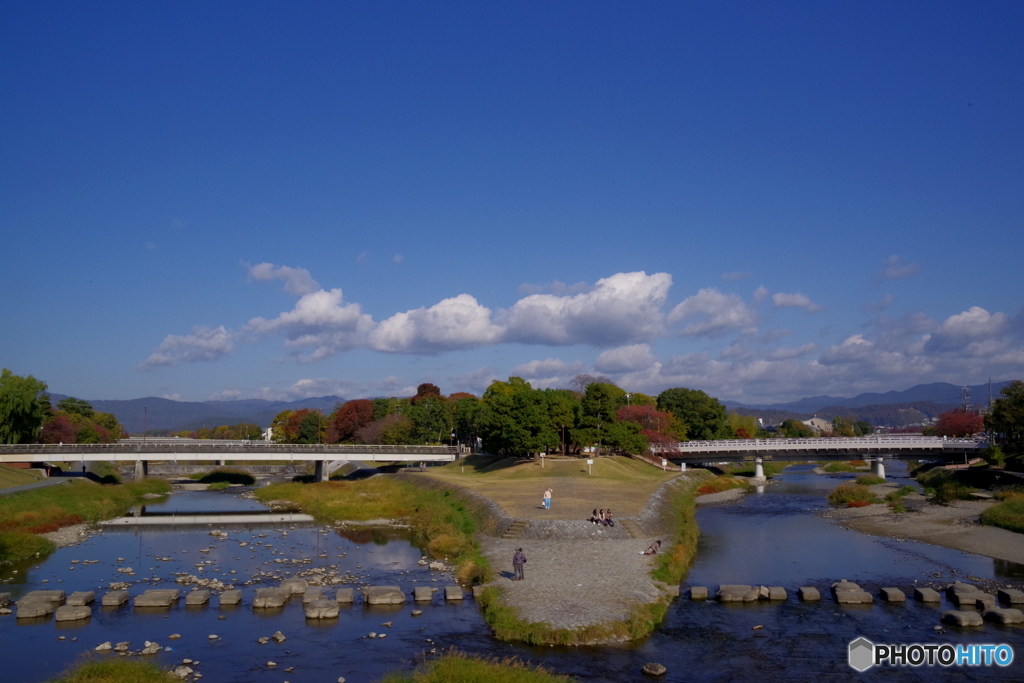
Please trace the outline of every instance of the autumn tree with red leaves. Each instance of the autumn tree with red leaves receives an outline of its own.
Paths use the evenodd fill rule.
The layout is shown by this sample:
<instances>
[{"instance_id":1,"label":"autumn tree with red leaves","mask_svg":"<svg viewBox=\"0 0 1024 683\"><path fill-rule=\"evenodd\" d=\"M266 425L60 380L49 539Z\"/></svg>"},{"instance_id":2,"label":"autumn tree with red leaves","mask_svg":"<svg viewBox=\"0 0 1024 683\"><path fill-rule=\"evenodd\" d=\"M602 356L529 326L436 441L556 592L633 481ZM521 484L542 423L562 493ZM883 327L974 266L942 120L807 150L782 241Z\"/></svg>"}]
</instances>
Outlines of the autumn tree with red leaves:
<instances>
[{"instance_id":1,"label":"autumn tree with red leaves","mask_svg":"<svg viewBox=\"0 0 1024 683\"><path fill-rule=\"evenodd\" d=\"M619 422L630 422L640 425L641 434L647 438L649 444L667 447L675 445L681 439L683 427L671 413L659 411L654 407L649 405L633 405L620 407L616 413L616 417Z\"/></svg>"},{"instance_id":2,"label":"autumn tree with red leaves","mask_svg":"<svg viewBox=\"0 0 1024 683\"><path fill-rule=\"evenodd\" d=\"M354 439L358 430L372 422L374 410L373 401L366 399L359 399L346 402L331 416L327 431L327 443L334 443L348 442Z\"/></svg>"},{"instance_id":3,"label":"autumn tree with red leaves","mask_svg":"<svg viewBox=\"0 0 1024 683\"><path fill-rule=\"evenodd\" d=\"M934 427L935 433L940 436L953 437L964 437L971 436L983 430L984 426L983 418L974 412L961 407L942 413L938 418Z\"/></svg>"}]
</instances>

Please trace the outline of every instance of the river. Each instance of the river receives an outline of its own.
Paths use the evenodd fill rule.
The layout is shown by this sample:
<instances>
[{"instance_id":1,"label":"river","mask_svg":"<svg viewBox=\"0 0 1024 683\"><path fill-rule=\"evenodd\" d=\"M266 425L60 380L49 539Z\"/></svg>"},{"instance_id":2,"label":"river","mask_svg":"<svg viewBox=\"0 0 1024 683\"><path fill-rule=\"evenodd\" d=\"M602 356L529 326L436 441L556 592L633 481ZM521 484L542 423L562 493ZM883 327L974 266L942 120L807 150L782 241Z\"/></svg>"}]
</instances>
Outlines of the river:
<instances>
[{"instance_id":1,"label":"river","mask_svg":"<svg viewBox=\"0 0 1024 683\"><path fill-rule=\"evenodd\" d=\"M276 577L320 566L335 566L372 585L443 586L452 580L417 564L422 554L404 530L378 529L343 531L314 524L223 524L228 539L213 538L207 525L108 528L79 546L61 549L34 566L1 575L14 597L34 589L96 590L99 597L109 582L126 578L117 568L132 567L133 595L145 588L174 586L175 571L237 580L244 591L244 605L234 608L173 606L170 610L143 614L127 608L94 608L91 621L69 625L0 617L0 636L7 652L3 680L15 683L44 682L100 642L132 641L133 649L150 639L173 649L158 656L163 664L178 664L184 656L198 661L206 681L326 682L375 680L394 669L410 669L422 654L451 647L488 656L519 655L585 681L649 680L639 672L644 662L657 661L668 667L667 681L790 680L1008 680L1024 677L1024 629L986 624L981 629L933 631L943 610L954 608L944 599L938 608L909 600L905 605L837 606L826 593L830 582L846 577L873 591L892 584L911 594L914 583L999 578L1020 586L1024 567L921 543L872 537L841 528L819 514L838 478L814 475L806 465L790 468L762 492L728 503L697 510L702 536L698 557L683 586L743 583L785 586L791 595L785 603L734 605L677 599L660 629L640 643L613 647L534 647L493 641L473 600L446 604L438 594L429 606L367 607L358 602L331 621L306 620L298 600L271 614L248 608L256 586L277 584ZM861 635L876 643L1008 643L1018 656L1010 668L933 668L873 669L858 675L846 664L847 644ZM198 512L262 510L262 506L227 492L182 492L147 510ZM823 593L821 604L799 602L795 591L801 585L816 585ZM281 644L257 645L257 639L280 630L288 639ZM889 478L906 477L906 471L893 462ZM372 631L388 635L385 639L365 637ZM71 564L75 560L100 560L94 564ZM241 586L250 577L262 583Z\"/></svg>"}]
</instances>

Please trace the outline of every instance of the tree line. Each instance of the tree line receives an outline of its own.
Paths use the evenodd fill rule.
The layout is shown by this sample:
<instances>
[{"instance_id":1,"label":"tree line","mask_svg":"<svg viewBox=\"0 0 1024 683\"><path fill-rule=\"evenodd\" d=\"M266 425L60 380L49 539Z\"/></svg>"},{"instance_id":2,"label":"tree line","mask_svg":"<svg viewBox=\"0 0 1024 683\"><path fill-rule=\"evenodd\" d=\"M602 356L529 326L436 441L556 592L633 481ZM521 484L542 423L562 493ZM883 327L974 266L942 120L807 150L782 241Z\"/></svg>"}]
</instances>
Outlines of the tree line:
<instances>
[{"instance_id":1,"label":"tree line","mask_svg":"<svg viewBox=\"0 0 1024 683\"><path fill-rule=\"evenodd\" d=\"M127 437L127 433L114 415L94 410L87 401L72 397L63 398L56 406L52 406L46 383L31 376L23 377L14 374L6 368L0 372L0 443L9 444L28 443L73 444L111 443Z\"/></svg>"}]
</instances>

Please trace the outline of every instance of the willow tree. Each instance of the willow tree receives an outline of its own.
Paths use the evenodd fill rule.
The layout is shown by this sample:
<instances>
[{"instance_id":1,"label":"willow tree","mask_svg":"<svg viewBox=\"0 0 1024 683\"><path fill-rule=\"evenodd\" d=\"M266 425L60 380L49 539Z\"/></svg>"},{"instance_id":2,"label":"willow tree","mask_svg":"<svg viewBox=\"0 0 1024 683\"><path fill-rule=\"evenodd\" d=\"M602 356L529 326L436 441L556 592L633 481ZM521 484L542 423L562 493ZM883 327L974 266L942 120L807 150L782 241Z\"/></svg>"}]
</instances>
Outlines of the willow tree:
<instances>
[{"instance_id":1,"label":"willow tree","mask_svg":"<svg viewBox=\"0 0 1024 683\"><path fill-rule=\"evenodd\" d=\"M30 375L26 377L15 375L8 369L4 368L0 374L0 443L12 444L37 442L46 412L47 401L41 400L41 395L47 388L46 384Z\"/></svg>"}]
</instances>

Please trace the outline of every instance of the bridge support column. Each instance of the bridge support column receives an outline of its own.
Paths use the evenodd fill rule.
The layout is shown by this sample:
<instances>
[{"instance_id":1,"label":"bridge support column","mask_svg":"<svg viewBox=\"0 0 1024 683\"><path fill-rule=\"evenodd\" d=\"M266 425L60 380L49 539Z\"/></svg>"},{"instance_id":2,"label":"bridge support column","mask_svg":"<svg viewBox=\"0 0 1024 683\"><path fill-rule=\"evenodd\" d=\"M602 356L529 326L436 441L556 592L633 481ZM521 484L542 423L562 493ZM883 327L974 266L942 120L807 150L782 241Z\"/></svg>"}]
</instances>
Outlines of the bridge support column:
<instances>
[{"instance_id":1,"label":"bridge support column","mask_svg":"<svg viewBox=\"0 0 1024 683\"><path fill-rule=\"evenodd\" d=\"M326 473L325 461L321 460L316 460L315 463L314 480L317 482L323 482L328 480Z\"/></svg>"},{"instance_id":2,"label":"bridge support column","mask_svg":"<svg viewBox=\"0 0 1024 683\"><path fill-rule=\"evenodd\" d=\"M760 479L764 479L763 458L759 457L755 457L755 468L754 477Z\"/></svg>"},{"instance_id":3,"label":"bridge support column","mask_svg":"<svg viewBox=\"0 0 1024 683\"><path fill-rule=\"evenodd\" d=\"M883 479L886 478L884 465L882 457L877 457L873 464L873 471L874 475Z\"/></svg>"},{"instance_id":4,"label":"bridge support column","mask_svg":"<svg viewBox=\"0 0 1024 683\"><path fill-rule=\"evenodd\" d=\"M216 460L215 463L216 466L225 466L226 462L225 460Z\"/></svg>"},{"instance_id":5,"label":"bridge support column","mask_svg":"<svg viewBox=\"0 0 1024 683\"><path fill-rule=\"evenodd\" d=\"M139 481L148 476L148 461L142 460L138 460L135 462L134 479L135 481Z\"/></svg>"},{"instance_id":6,"label":"bridge support column","mask_svg":"<svg viewBox=\"0 0 1024 683\"><path fill-rule=\"evenodd\" d=\"M680 465L680 472L685 472L687 471L687 467L685 462L681 462Z\"/></svg>"}]
</instances>

